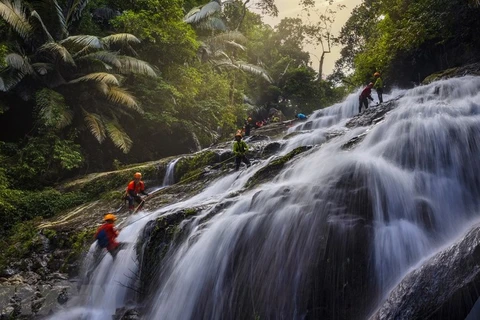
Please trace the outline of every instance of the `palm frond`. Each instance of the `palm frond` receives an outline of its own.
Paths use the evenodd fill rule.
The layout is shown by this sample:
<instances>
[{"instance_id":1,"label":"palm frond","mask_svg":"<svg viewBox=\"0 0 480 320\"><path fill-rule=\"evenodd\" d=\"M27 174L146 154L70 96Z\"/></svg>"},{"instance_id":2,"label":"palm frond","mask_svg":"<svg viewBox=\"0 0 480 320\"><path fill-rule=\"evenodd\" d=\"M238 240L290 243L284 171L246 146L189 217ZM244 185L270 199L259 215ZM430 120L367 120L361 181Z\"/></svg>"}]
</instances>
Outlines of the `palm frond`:
<instances>
[{"instance_id":1,"label":"palm frond","mask_svg":"<svg viewBox=\"0 0 480 320\"><path fill-rule=\"evenodd\" d=\"M26 75L27 74L33 74L34 70L30 64L27 57L21 56L20 54L14 53L9 53L5 58L6 65L13 69L17 70Z\"/></svg>"},{"instance_id":2,"label":"palm frond","mask_svg":"<svg viewBox=\"0 0 480 320\"><path fill-rule=\"evenodd\" d=\"M246 72L263 77L267 82L272 83L272 80L270 76L267 71L262 68L258 66L246 63L241 61L237 61L236 64L238 68Z\"/></svg>"},{"instance_id":3,"label":"palm frond","mask_svg":"<svg viewBox=\"0 0 480 320\"><path fill-rule=\"evenodd\" d=\"M184 20L184 22L191 24L195 24L200 22L201 21L214 14L221 11L221 5L214 1L212 1L201 7L201 9Z\"/></svg>"},{"instance_id":4,"label":"palm frond","mask_svg":"<svg viewBox=\"0 0 480 320\"><path fill-rule=\"evenodd\" d=\"M216 43L221 42L234 41L237 43L243 44L247 42L247 38L240 32L236 31L231 31L222 33L208 39L207 42L210 43Z\"/></svg>"},{"instance_id":5,"label":"palm frond","mask_svg":"<svg viewBox=\"0 0 480 320\"><path fill-rule=\"evenodd\" d=\"M127 33L117 33L119 34L115 34L105 37L104 37L100 40L108 46L119 44L117 45L127 45L130 43L139 43L141 42L138 38L131 34Z\"/></svg>"},{"instance_id":6,"label":"palm frond","mask_svg":"<svg viewBox=\"0 0 480 320\"><path fill-rule=\"evenodd\" d=\"M99 115L94 113L90 113L83 109L82 110L84 115L84 119L87 125L87 126L92 134L97 140L100 143L102 143L106 137L106 132L104 123L102 117Z\"/></svg>"},{"instance_id":7,"label":"palm frond","mask_svg":"<svg viewBox=\"0 0 480 320\"><path fill-rule=\"evenodd\" d=\"M39 117L43 122L44 125L48 127L52 127L57 129L61 129L71 124L73 118L73 114L71 110L69 110L65 103L64 97L59 93L53 90L49 89L43 89L39 91L35 94L36 101L36 105L39 110Z\"/></svg>"},{"instance_id":8,"label":"palm frond","mask_svg":"<svg viewBox=\"0 0 480 320\"><path fill-rule=\"evenodd\" d=\"M119 71L122 73L130 73L141 74L146 75L152 77L156 77L157 75L153 68L146 62L132 57L126 56L118 56L119 59L121 63L121 68L120 66Z\"/></svg>"},{"instance_id":9,"label":"palm frond","mask_svg":"<svg viewBox=\"0 0 480 320\"><path fill-rule=\"evenodd\" d=\"M111 120L106 123L106 128L108 135L114 144L125 153L129 152L133 144L133 142L126 132L116 120Z\"/></svg>"},{"instance_id":10,"label":"palm frond","mask_svg":"<svg viewBox=\"0 0 480 320\"><path fill-rule=\"evenodd\" d=\"M143 114L143 110L138 104L134 97L125 90L119 87L113 86L109 88L109 92L108 90L107 98L110 102L124 106L128 108L136 111Z\"/></svg>"},{"instance_id":11,"label":"palm frond","mask_svg":"<svg viewBox=\"0 0 480 320\"><path fill-rule=\"evenodd\" d=\"M35 71L40 75L43 76L50 72L54 71L55 69L55 65L51 63L33 63L32 66Z\"/></svg>"},{"instance_id":12,"label":"palm frond","mask_svg":"<svg viewBox=\"0 0 480 320\"><path fill-rule=\"evenodd\" d=\"M239 50L246 51L246 47L232 40L233 41L225 41L225 44L234 48L241 49Z\"/></svg>"},{"instance_id":13,"label":"palm frond","mask_svg":"<svg viewBox=\"0 0 480 320\"><path fill-rule=\"evenodd\" d=\"M227 27L222 19L218 18L219 17L210 16L209 18L204 20L197 24L197 28L204 30L216 30L223 31L227 30Z\"/></svg>"},{"instance_id":14,"label":"palm frond","mask_svg":"<svg viewBox=\"0 0 480 320\"><path fill-rule=\"evenodd\" d=\"M32 17L36 19L40 24L42 28L48 39L48 41L53 42L54 42L54 40L50 33L43 22L42 18L40 16L36 11L32 11L31 16Z\"/></svg>"},{"instance_id":15,"label":"palm frond","mask_svg":"<svg viewBox=\"0 0 480 320\"><path fill-rule=\"evenodd\" d=\"M184 22L185 22L190 18L196 14L201 11L202 6L199 6L192 8L186 15L184 18Z\"/></svg>"},{"instance_id":16,"label":"palm frond","mask_svg":"<svg viewBox=\"0 0 480 320\"><path fill-rule=\"evenodd\" d=\"M77 61L82 61L87 62L93 60L97 60L102 62L106 64L117 68L120 69L122 68L122 62L119 58L119 56L115 53L107 51L99 51L97 52L91 53L83 56L77 59Z\"/></svg>"},{"instance_id":17,"label":"palm frond","mask_svg":"<svg viewBox=\"0 0 480 320\"><path fill-rule=\"evenodd\" d=\"M21 0L14 0L13 2L8 0L2 0L0 3L0 15L20 36L25 39L29 38L32 34L33 28L30 23L29 23Z\"/></svg>"},{"instance_id":18,"label":"palm frond","mask_svg":"<svg viewBox=\"0 0 480 320\"><path fill-rule=\"evenodd\" d=\"M90 35L78 35L76 36L72 36L68 37L61 41L59 42L69 47L71 46L78 50L75 51L83 51L87 50L87 48L99 49L103 49L104 47L102 42L98 37Z\"/></svg>"},{"instance_id":19,"label":"palm frond","mask_svg":"<svg viewBox=\"0 0 480 320\"><path fill-rule=\"evenodd\" d=\"M98 72L96 73L91 73L73 80L69 81L69 84L73 84L81 82L93 81L98 82L102 82L109 85L119 86L120 84L117 78L113 75L109 73L102 72Z\"/></svg>"},{"instance_id":20,"label":"palm frond","mask_svg":"<svg viewBox=\"0 0 480 320\"><path fill-rule=\"evenodd\" d=\"M69 0L67 4L66 15L66 23L68 27L72 22L73 22L77 20L81 17L82 12L85 8L89 1L90 0Z\"/></svg>"},{"instance_id":21,"label":"palm frond","mask_svg":"<svg viewBox=\"0 0 480 320\"><path fill-rule=\"evenodd\" d=\"M51 0L54 6L56 14L57 14L59 26L60 26L62 36L68 36L68 31L67 26L66 19L63 13L62 9L58 3L57 0Z\"/></svg>"},{"instance_id":22,"label":"palm frond","mask_svg":"<svg viewBox=\"0 0 480 320\"><path fill-rule=\"evenodd\" d=\"M3 91L8 91L15 87L25 78L26 74L24 73L20 70L10 67L6 67L1 70L0 75L1 80L2 78L3 86Z\"/></svg>"},{"instance_id":23,"label":"palm frond","mask_svg":"<svg viewBox=\"0 0 480 320\"><path fill-rule=\"evenodd\" d=\"M44 52L52 55L55 59L59 57L62 61L71 65L75 65L75 62L70 53L64 46L58 43L54 42L49 42L41 46L38 50L40 52Z\"/></svg>"}]
</instances>

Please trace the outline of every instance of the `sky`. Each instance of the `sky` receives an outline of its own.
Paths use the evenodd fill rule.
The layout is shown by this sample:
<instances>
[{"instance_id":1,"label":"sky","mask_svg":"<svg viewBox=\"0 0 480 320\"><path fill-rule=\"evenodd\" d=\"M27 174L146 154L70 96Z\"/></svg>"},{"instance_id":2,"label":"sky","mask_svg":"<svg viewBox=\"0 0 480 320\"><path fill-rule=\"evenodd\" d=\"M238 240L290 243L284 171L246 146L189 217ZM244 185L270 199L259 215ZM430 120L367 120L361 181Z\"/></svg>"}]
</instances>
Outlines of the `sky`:
<instances>
[{"instance_id":1,"label":"sky","mask_svg":"<svg viewBox=\"0 0 480 320\"><path fill-rule=\"evenodd\" d=\"M263 21L268 24L274 26L280 22L284 17L297 17L301 12L300 6L298 4L299 0L275 0L279 13L278 17L263 16ZM335 0L336 4L342 4L347 7L341 11L337 11L335 23L332 28L332 33L336 36L338 35L342 27L348 19L351 14L352 9L356 6L360 4L363 0ZM341 47L333 47L330 54L326 54L325 58L323 76L329 75L333 70L335 62L340 56ZM304 48L309 52L313 63L312 67L316 70L318 70L319 60L314 55L320 57L321 53L321 49L316 49L312 46L308 46ZM317 7L324 5L328 1L324 0L316 0Z\"/></svg>"}]
</instances>

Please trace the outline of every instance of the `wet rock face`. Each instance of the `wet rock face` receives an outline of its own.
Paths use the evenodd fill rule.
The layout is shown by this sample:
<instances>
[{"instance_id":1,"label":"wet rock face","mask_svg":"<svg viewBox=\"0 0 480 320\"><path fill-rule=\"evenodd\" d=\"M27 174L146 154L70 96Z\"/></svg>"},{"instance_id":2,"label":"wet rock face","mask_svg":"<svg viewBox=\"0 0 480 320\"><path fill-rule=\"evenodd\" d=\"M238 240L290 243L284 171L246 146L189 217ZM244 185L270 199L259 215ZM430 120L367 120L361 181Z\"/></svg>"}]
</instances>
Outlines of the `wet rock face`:
<instances>
[{"instance_id":1,"label":"wet rock face","mask_svg":"<svg viewBox=\"0 0 480 320\"><path fill-rule=\"evenodd\" d=\"M365 110L361 113L354 117L346 123L346 127L349 128L368 126L375 124L383 120L386 113L392 110L397 106L396 101L399 99L397 98L375 106L371 106Z\"/></svg>"},{"instance_id":2,"label":"wet rock face","mask_svg":"<svg viewBox=\"0 0 480 320\"><path fill-rule=\"evenodd\" d=\"M391 319L464 319L468 315L476 301L480 296L478 289L480 285L480 225L476 225L461 241L444 250L425 262L419 267L404 278L392 291L387 299L379 309L371 316L370 320Z\"/></svg>"}]
</instances>

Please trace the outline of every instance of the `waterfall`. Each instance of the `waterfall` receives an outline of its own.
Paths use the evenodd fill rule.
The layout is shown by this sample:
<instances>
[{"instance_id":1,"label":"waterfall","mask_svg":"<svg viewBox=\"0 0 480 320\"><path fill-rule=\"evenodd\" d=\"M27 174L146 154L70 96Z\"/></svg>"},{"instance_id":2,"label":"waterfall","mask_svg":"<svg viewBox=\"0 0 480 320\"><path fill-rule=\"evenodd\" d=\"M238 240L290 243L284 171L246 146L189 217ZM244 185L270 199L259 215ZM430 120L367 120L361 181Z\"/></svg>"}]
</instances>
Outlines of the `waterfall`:
<instances>
[{"instance_id":1,"label":"waterfall","mask_svg":"<svg viewBox=\"0 0 480 320\"><path fill-rule=\"evenodd\" d=\"M303 132L290 140L284 148L290 149L306 143L317 145L294 160L278 175L268 182L248 191L242 191L245 184L268 160L250 168L243 174L232 173L214 182L195 197L158 210L150 219L169 213L176 209L203 206L203 212L189 220L184 242L170 248L167 257L158 266L157 278L152 279L154 293L144 301L146 319L365 319L394 284L398 282L412 266L450 242L478 216L480 193L480 94L480 78L467 76L433 83L410 90L396 92L389 97L401 97L394 102L397 107L388 113L384 120L374 126L346 129L345 122L358 112L357 95L351 95L344 102L315 113L310 117L311 124L303 123L290 130ZM138 257L133 247L118 254L125 266L106 258L97 269L94 285L89 285L87 291L94 301L79 307L90 310L87 319L103 319L95 314L112 315L115 309L133 301L126 288L133 282L126 270L136 269L129 261L135 261ZM123 230L121 235L133 243L140 235L148 219L144 219ZM360 134L367 135L352 150L346 151L341 147ZM326 130L340 130L344 133L326 142L325 134Z\"/></svg>"},{"instance_id":2,"label":"waterfall","mask_svg":"<svg viewBox=\"0 0 480 320\"><path fill-rule=\"evenodd\" d=\"M175 166L177 162L178 162L180 158L178 158L173 160L168 164L163 182L163 186L168 186L174 184L175 182L174 174L175 170Z\"/></svg>"}]
</instances>

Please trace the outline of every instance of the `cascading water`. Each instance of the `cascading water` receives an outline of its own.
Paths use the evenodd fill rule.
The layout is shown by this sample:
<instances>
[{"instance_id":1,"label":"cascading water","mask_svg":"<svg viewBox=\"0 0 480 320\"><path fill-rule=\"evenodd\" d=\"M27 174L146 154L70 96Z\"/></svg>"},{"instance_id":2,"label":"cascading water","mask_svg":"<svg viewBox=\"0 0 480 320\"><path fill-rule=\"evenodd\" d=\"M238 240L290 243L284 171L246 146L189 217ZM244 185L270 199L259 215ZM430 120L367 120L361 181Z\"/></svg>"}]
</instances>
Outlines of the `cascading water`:
<instances>
[{"instance_id":1,"label":"cascading water","mask_svg":"<svg viewBox=\"0 0 480 320\"><path fill-rule=\"evenodd\" d=\"M174 184L175 182L174 174L175 170L175 166L177 162L178 162L180 158L179 158L172 161L168 164L163 182L163 186L168 186Z\"/></svg>"},{"instance_id":2,"label":"cascading water","mask_svg":"<svg viewBox=\"0 0 480 320\"><path fill-rule=\"evenodd\" d=\"M480 177L477 173L480 163L480 77L462 77L438 82L396 94L403 96L394 103L398 106L375 126L348 130L341 124L354 115L359 103L352 95L343 103L314 114L312 126L291 139L283 153L307 141L321 143L327 129L341 129L345 133L306 152L271 181L256 188L233 196L264 163L258 164L239 176L235 173L222 178L191 199L159 210L152 218L176 209L208 204L224 203L226 207L213 214L210 208L187 222L190 226L183 242L171 248L167 256L158 266L157 279L152 279L155 291L146 302L145 319L364 319L394 284L414 265L462 232L479 211ZM99 265L96 277L110 295L102 299L97 292L102 286L89 286L87 291L94 299L88 319L97 319L114 313L114 309L126 305L131 297L117 287L116 281L128 286L131 281L125 268L108 260ZM123 237L136 240L146 222L138 221L122 232ZM349 152L341 147L362 132L367 136ZM135 261L136 254L133 249L118 254L122 261Z\"/></svg>"}]
</instances>

